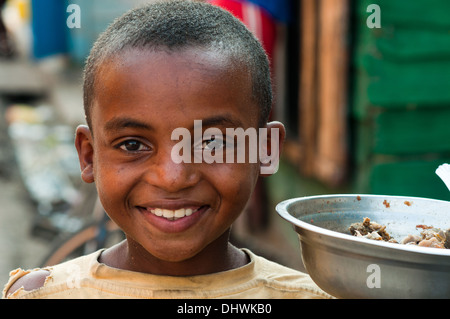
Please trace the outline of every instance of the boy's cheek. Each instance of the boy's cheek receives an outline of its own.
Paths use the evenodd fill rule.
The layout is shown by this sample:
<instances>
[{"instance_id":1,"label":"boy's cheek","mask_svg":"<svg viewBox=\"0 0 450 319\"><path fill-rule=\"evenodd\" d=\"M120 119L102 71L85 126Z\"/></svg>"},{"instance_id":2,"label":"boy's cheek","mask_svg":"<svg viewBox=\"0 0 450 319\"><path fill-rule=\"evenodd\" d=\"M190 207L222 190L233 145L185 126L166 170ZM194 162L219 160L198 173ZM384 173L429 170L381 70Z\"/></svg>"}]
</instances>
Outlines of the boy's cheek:
<instances>
[{"instance_id":1,"label":"boy's cheek","mask_svg":"<svg viewBox=\"0 0 450 319\"><path fill-rule=\"evenodd\" d=\"M120 198L128 187L128 183L130 182L131 178L131 174L127 174L127 171L120 166L108 165L100 159L100 160L94 162L94 176L97 187L97 189L102 190L104 196L107 196L113 198Z\"/></svg>"},{"instance_id":2,"label":"boy's cheek","mask_svg":"<svg viewBox=\"0 0 450 319\"><path fill-rule=\"evenodd\" d=\"M224 180L234 180L237 182L240 180L246 180L244 181L252 180L258 176L259 163L250 163L244 162L246 163L224 163L204 164L207 168L207 173L213 177L221 178Z\"/></svg>"},{"instance_id":3,"label":"boy's cheek","mask_svg":"<svg viewBox=\"0 0 450 319\"><path fill-rule=\"evenodd\" d=\"M256 163L234 163L232 164L223 163L217 164L209 165L203 176L206 176L212 184L224 194L229 194L236 197L247 196L251 193L255 185L259 175L259 165Z\"/></svg>"}]
</instances>

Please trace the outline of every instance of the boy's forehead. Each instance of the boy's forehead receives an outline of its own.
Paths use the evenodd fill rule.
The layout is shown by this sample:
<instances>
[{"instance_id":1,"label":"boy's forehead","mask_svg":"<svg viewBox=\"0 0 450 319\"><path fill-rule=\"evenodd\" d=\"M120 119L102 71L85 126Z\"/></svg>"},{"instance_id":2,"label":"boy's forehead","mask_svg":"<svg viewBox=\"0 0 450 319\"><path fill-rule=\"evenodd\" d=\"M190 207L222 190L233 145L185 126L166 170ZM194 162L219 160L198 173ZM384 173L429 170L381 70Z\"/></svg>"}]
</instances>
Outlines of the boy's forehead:
<instances>
[{"instance_id":1,"label":"boy's forehead","mask_svg":"<svg viewBox=\"0 0 450 319\"><path fill-rule=\"evenodd\" d=\"M147 50L143 49L132 48L123 50L112 57L108 62L115 64L119 67L125 68L129 67L133 67L138 63L150 63L157 61L154 65L159 66L159 63L182 65L192 69L201 68L204 70L208 69L212 72L229 73L238 73L243 76L247 76L251 80L248 68L240 61L227 54L213 50L206 50L201 48L191 47L176 49L160 48Z\"/></svg>"},{"instance_id":2,"label":"boy's forehead","mask_svg":"<svg viewBox=\"0 0 450 319\"><path fill-rule=\"evenodd\" d=\"M122 50L103 62L98 69L96 79L95 98L98 98L98 93L102 92L102 87L106 80L113 81L115 76L118 80L125 75L135 74L134 79L137 80L139 76L151 73L163 79L166 78L170 79L174 71L182 69L192 77L199 75L206 81L219 80L225 78L232 78L236 81L240 81L242 85L238 89L247 92L246 96L249 102L252 100L252 77L247 66L241 61L231 56L217 50L205 49L194 47L188 47L179 49L158 48L154 49L145 49L131 48Z\"/></svg>"},{"instance_id":3,"label":"boy's forehead","mask_svg":"<svg viewBox=\"0 0 450 319\"><path fill-rule=\"evenodd\" d=\"M214 90L219 86L221 90L228 90L231 95L241 96L241 106L248 108L250 104L255 104L252 97L252 84L250 72L242 63L236 62L233 58L212 50L204 50L197 48L187 48L180 50L159 49L147 50L133 48L124 50L102 64L98 72L95 108L100 107L99 102L103 105L113 102L121 94L128 89L133 90L138 86L146 86L149 78L156 79L161 83L173 84L173 79L181 76L184 86L194 85L193 83L203 82L202 88ZM240 84L238 85L224 86L226 81ZM258 118L259 108L255 106L255 118Z\"/></svg>"}]
</instances>

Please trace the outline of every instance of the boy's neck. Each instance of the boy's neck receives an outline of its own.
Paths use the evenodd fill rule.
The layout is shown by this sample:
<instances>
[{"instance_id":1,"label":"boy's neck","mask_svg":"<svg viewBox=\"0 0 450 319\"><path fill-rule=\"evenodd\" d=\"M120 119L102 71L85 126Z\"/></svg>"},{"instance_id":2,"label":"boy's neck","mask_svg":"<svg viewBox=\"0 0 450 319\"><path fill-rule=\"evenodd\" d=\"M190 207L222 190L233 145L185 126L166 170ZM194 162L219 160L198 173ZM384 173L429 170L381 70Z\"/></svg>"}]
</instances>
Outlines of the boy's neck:
<instances>
[{"instance_id":1,"label":"boy's neck","mask_svg":"<svg viewBox=\"0 0 450 319\"><path fill-rule=\"evenodd\" d=\"M140 245L129 239L119 244L104 251L98 261L111 267L126 270L157 275L178 276L190 276L210 274L242 267L249 262L248 256L241 250L230 244L228 240L229 234L226 232L214 242L209 245L201 252L190 259L179 262L171 262L160 260L151 255Z\"/></svg>"}]
</instances>

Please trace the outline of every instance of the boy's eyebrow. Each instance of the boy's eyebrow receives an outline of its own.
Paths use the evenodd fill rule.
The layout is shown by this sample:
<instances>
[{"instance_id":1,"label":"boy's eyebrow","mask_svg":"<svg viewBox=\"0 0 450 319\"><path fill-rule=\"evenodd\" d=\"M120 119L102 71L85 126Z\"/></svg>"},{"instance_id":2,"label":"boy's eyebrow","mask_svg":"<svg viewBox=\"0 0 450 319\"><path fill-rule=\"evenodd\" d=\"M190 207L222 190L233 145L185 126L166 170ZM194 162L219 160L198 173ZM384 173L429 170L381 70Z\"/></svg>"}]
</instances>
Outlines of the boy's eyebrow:
<instances>
[{"instance_id":1,"label":"boy's eyebrow","mask_svg":"<svg viewBox=\"0 0 450 319\"><path fill-rule=\"evenodd\" d=\"M148 124L146 123L132 118L126 117L122 118L114 118L108 121L105 125L105 130L108 131L117 131L124 128L138 128L150 130L153 128Z\"/></svg>"},{"instance_id":2,"label":"boy's eyebrow","mask_svg":"<svg viewBox=\"0 0 450 319\"><path fill-rule=\"evenodd\" d=\"M242 123L240 120L232 118L231 116L227 115L219 115L211 117L202 120L201 125L202 123L202 127L211 127L219 125L221 126L238 127L242 127Z\"/></svg>"},{"instance_id":3,"label":"boy's eyebrow","mask_svg":"<svg viewBox=\"0 0 450 319\"><path fill-rule=\"evenodd\" d=\"M109 120L105 125L105 130L113 132L118 131L125 128L137 128L151 130L154 128L147 123L138 120L133 118L125 117L119 117ZM200 120L202 127L224 126L233 127L242 127L242 123L239 119L235 119L228 115L219 115Z\"/></svg>"}]
</instances>

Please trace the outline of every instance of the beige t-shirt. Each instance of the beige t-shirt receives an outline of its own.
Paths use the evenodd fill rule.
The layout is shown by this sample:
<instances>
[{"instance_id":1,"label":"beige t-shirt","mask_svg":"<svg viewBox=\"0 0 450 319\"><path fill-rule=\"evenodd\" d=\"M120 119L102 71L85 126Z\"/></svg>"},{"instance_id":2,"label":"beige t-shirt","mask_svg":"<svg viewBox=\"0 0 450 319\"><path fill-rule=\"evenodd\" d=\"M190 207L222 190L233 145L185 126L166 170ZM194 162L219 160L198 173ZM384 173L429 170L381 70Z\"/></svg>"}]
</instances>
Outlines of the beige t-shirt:
<instances>
[{"instance_id":1,"label":"beige t-shirt","mask_svg":"<svg viewBox=\"0 0 450 319\"><path fill-rule=\"evenodd\" d=\"M5 296L6 292L16 280L34 270L25 271L20 269L11 272L9 281L3 291L3 298L139 298L184 299L219 298L253 298L258 299L279 298L331 298L327 294L320 290L307 274L290 269L255 255L251 251L244 249L250 258L251 262L240 268L213 274L195 276L181 277L155 275L135 272L113 268L98 262L102 250L46 269L50 271L43 287L32 291L25 291L22 286L15 293Z\"/></svg>"}]
</instances>

